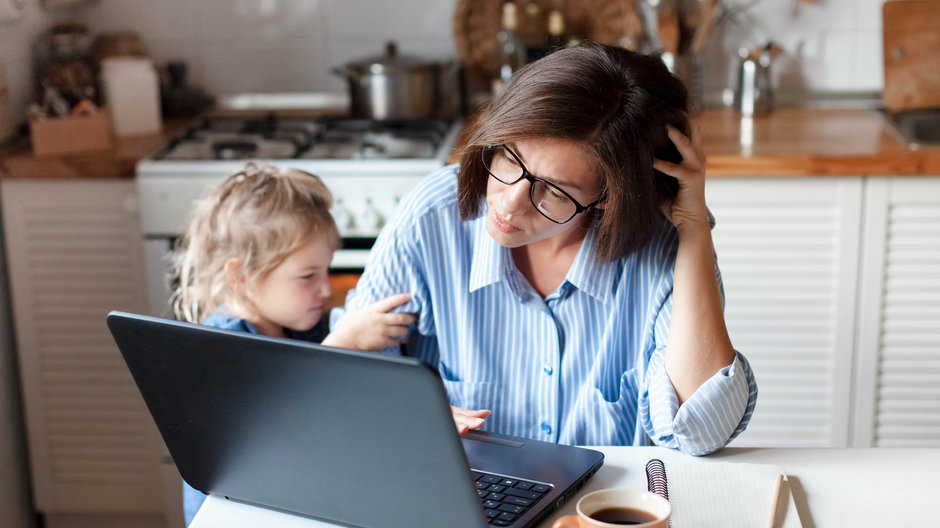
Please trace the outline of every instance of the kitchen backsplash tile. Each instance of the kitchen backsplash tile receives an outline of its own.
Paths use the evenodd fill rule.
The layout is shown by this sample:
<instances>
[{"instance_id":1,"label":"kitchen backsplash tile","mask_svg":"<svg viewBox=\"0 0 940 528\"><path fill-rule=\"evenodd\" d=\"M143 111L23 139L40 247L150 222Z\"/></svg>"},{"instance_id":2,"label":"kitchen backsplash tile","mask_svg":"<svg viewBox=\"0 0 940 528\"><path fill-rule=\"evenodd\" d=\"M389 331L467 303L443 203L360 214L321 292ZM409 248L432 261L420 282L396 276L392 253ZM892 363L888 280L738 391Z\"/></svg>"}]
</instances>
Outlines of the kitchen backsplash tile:
<instances>
[{"instance_id":1,"label":"kitchen backsplash tile","mask_svg":"<svg viewBox=\"0 0 940 528\"><path fill-rule=\"evenodd\" d=\"M452 21L457 0L402 0L378 2L367 0L325 0L328 5L327 14L333 36L340 36L381 40L391 37L396 37L408 34L418 37L429 38L452 39Z\"/></svg>"},{"instance_id":2,"label":"kitchen backsplash tile","mask_svg":"<svg viewBox=\"0 0 940 528\"><path fill-rule=\"evenodd\" d=\"M196 37L195 4L194 0L100 0L102 1L77 8L73 11L96 31L122 31L131 30L139 33L146 44L153 39L192 39Z\"/></svg>"},{"instance_id":3,"label":"kitchen backsplash tile","mask_svg":"<svg viewBox=\"0 0 940 528\"><path fill-rule=\"evenodd\" d=\"M882 27L882 8L885 0L857 0L858 4L858 15L857 28L861 30L876 29L879 31L879 41L880 39L880 31Z\"/></svg>"},{"instance_id":4,"label":"kitchen backsplash tile","mask_svg":"<svg viewBox=\"0 0 940 528\"><path fill-rule=\"evenodd\" d=\"M16 22L0 26L0 61L5 67L13 118L18 122L25 121L24 111L27 105L33 98L32 45L55 18L42 10L37 2L28 2L21 18Z\"/></svg>"},{"instance_id":5,"label":"kitchen backsplash tile","mask_svg":"<svg viewBox=\"0 0 940 528\"><path fill-rule=\"evenodd\" d=\"M296 41L272 46L247 44L227 45L206 44L203 49L205 73L204 86L209 93L222 95L243 92L285 91L322 91L327 89L327 78L322 74L328 70L325 53L311 42Z\"/></svg>"},{"instance_id":6,"label":"kitchen backsplash tile","mask_svg":"<svg viewBox=\"0 0 940 528\"><path fill-rule=\"evenodd\" d=\"M268 1L224 0L201 0L196 3L196 22L199 34L204 39L210 41L258 41L272 44L285 40L323 38L326 27L325 11L321 0L290 0Z\"/></svg>"},{"instance_id":7,"label":"kitchen backsplash tile","mask_svg":"<svg viewBox=\"0 0 940 528\"><path fill-rule=\"evenodd\" d=\"M733 53L739 47L759 46L771 41L778 43L783 49L783 55L775 59L772 71L781 92L834 91L877 91L881 89L881 55L880 10L884 0L828 0L824 2L798 4L794 1L766 0L755 5L732 19L727 17L716 29L721 33L720 43L713 39L712 48L706 56L706 71L719 71L724 75L706 75L704 82L706 92L720 90L733 76L724 73L733 70Z\"/></svg>"},{"instance_id":8,"label":"kitchen backsplash tile","mask_svg":"<svg viewBox=\"0 0 940 528\"><path fill-rule=\"evenodd\" d=\"M825 33L815 65L815 73L818 77L814 80L814 84L826 86L833 90L842 91L847 91L852 89L855 68L858 58L855 33L847 30L833 30Z\"/></svg>"},{"instance_id":9,"label":"kitchen backsplash tile","mask_svg":"<svg viewBox=\"0 0 940 528\"><path fill-rule=\"evenodd\" d=\"M867 90L875 92L880 91L883 86L883 75L884 69L882 53L882 28L855 31L855 50L857 61L854 70L854 79L852 83L852 90Z\"/></svg>"},{"instance_id":10,"label":"kitchen backsplash tile","mask_svg":"<svg viewBox=\"0 0 940 528\"><path fill-rule=\"evenodd\" d=\"M33 100L34 95L33 91L32 62L28 59L21 59L4 63L7 83L10 91L9 95L13 118L18 122L25 121L24 110L28 103Z\"/></svg>"},{"instance_id":11,"label":"kitchen backsplash tile","mask_svg":"<svg viewBox=\"0 0 940 528\"><path fill-rule=\"evenodd\" d=\"M31 46L53 19L42 11L36 2L26 3L26 8L22 16L18 21L0 26L0 62L6 64L31 58Z\"/></svg>"}]
</instances>

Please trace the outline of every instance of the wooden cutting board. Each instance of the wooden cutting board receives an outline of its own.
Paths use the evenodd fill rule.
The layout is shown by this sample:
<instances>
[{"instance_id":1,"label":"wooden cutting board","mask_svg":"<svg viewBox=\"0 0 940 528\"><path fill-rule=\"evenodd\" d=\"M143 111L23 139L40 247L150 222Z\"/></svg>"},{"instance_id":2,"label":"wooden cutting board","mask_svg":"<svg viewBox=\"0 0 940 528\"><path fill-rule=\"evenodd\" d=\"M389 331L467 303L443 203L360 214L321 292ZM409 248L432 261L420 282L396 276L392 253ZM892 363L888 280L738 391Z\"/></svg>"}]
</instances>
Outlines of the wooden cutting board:
<instances>
[{"instance_id":1,"label":"wooden cutting board","mask_svg":"<svg viewBox=\"0 0 940 528\"><path fill-rule=\"evenodd\" d=\"M889 0L883 6L884 84L883 101L887 109L895 111L934 107L940 107L940 0Z\"/></svg>"}]
</instances>

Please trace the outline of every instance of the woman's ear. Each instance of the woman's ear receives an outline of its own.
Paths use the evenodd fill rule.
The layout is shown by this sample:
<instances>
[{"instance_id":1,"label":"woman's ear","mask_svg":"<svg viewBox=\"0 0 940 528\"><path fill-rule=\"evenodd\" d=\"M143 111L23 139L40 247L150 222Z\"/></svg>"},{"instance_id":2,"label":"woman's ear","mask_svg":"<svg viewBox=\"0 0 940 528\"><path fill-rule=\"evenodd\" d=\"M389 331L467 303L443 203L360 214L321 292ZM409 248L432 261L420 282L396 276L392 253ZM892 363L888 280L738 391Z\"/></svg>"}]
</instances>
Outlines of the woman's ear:
<instances>
[{"instance_id":1,"label":"woman's ear","mask_svg":"<svg viewBox=\"0 0 940 528\"><path fill-rule=\"evenodd\" d=\"M245 283L245 279L242 270L242 263L240 259L234 258L229 258L224 265L224 273L229 286L233 291L238 292L243 290Z\"/></svg>"}]
</instances>

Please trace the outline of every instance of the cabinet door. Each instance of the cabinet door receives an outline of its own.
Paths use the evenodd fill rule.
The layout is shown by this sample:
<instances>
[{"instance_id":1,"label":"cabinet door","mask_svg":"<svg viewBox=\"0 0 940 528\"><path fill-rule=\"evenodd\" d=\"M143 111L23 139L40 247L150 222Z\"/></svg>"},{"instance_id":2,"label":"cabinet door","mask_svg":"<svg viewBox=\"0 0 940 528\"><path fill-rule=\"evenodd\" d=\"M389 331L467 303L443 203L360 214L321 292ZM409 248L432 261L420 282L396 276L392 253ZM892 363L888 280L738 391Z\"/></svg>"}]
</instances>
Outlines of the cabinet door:
<instances>
[{"instance_id":1,"label":"cabinet door","mask_svg":"<svg viewBox=\"0 0 940 528\"><path fill-rule=\"evenodd\" d=\"M886 177L867 179L865 190L866 220L863 233L863 251L858 320L858 353L856 393L857 408L854 434L856 446L909 446L940 447L940 177Z\"/></svg>"},{"instance_id":2,"label":"cabinet door","mask_svg":"<svg viewBox=\"0 0 940 528\"><path fill-rule=\"evenodd\" d=\"M106 327L105 316L112 309L145 312L141 246L133 182L114 180L46 181L7 181L2 182L2 203L16 335L35 500L38 509L45 514L70 513L162 514L158 445L152 421Z\"/></svg>"},{"instance_id":3,"label":"cabinet door","mask_svg":"<svg viewBox=\"0 0 940 528\"><path fill-rule=\"evenodd\" d=\"M861 178L758 178L709 180L706 186L708 204L717 221L713 234L726 295L725 315L733 345L747 357L754 369L759 388L757 406L747 431L732 443L737 446L846 446L848 441L853 332L861 206Z\"/></svg>"}]
</instances>

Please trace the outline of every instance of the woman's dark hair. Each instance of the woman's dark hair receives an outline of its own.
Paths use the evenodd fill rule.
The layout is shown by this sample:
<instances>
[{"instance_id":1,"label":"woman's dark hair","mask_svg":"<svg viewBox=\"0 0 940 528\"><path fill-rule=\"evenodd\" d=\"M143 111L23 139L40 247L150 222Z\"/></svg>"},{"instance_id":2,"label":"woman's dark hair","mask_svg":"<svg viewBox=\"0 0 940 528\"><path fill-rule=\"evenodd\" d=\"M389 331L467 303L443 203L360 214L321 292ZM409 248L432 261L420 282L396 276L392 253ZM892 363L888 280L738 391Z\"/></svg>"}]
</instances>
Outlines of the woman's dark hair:
<instances>
[{"instance_id":1,"label":"woman's dark hair","mask_svg":"<svg viewBox=\"0 0 940 528\"><path fill-rule=\"evenodd\" d=\"M502 94L494 99L468 134L467 143L460 155L459 192L460 215L464 219L479 217L484 205L488 174L482 163L482 148L489 145L512 144L519 140L545 138L573 140L583 145L584 153L601 181L601 191L606 198L605 209L590 212L598 218L598 259L609 261L628 255L648 242L662 221L661 204L674 198L678 190L678 181L653 169L653 158L679 163L681 157L667 135L667 123L688 135L687 92L681 81L671 74L659 58L640 54L617 47L587 42L551 54L526 66L511 80Z\"/></svg>"}]
</instances>

